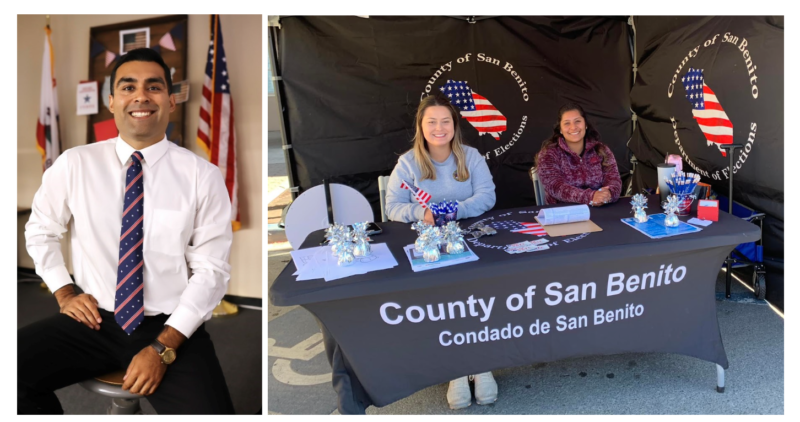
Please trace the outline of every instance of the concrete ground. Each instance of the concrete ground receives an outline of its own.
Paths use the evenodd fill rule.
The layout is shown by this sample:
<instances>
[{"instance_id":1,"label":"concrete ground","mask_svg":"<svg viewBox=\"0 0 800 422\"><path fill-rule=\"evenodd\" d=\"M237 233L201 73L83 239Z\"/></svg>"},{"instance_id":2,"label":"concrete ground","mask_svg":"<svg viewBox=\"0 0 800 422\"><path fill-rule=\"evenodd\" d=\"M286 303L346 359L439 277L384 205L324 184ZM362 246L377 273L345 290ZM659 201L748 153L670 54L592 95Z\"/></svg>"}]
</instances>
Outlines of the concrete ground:
<instances>
[{"instance_id":1,"label":"concrete ground","mask_svg":"<svg viewBox=\"0 0 800 422\"><path fill-rule=\"evenodd\" d=\"M763 301L757 301L745 286L734 280L731 299L724 299L724 271L717 279L717 313L723 340L730 364L726 374L726 390L721 394L716 392L716 370L714 364L691 357L659 353L643 353L588 357L505 369L494 372L499 391L498 402L485 406L474 405L454 412L448 408L446 399L447 383L432 386L382 408L369 407L367 414L626 414L784 414L784 317ZM338 414L336 396L330 384L330 368L325 357L318 328L312 316L302 307L278 307L268 303L268 414ZM280 210L291 199L283 185L288 186L279 135L269 132L269 191L270 229L268 239L268 275L269 287L291 258L289 244L276 224L280 217ZM737 276L744 280L750 273L742 273Z\"/></svg>"}]
</instances>

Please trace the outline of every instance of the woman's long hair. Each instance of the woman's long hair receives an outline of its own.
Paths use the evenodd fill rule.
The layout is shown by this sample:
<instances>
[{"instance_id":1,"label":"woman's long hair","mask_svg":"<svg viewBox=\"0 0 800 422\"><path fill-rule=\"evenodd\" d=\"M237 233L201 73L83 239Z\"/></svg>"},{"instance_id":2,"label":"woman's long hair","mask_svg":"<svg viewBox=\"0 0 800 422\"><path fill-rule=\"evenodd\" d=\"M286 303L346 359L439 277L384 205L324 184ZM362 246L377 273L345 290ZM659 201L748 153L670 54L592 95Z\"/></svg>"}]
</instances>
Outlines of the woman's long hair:
<instances>
[{"instance_id":1,"label":"woman's long hair","mask_svg":"<svg viewBox=\"0 0 800 422\"><path fill-rule=\"evenodd\" d=\"M454 127L454 136L451 142L451 149L454 155L455 161L457 167L456 176L456 180L461 181L466 181L469 177L469 172L466 163L466 153L462 143L462 137L459 122L459 112L446 97L438 95L431 95L423 99L420 104L416 113L415 124L416 130L413 142L413 148L415 161L420 169L423 180L429 179L436 180L436 173L423 132L422 126L424 114L427 108L434 106L442 106L447 108L450 112Z\"/></svg>"},{"instance_id":2,"label":"woman's long hair","mask_svg":"<svg viewBox=\"0 0 800 422\"><path fill-rule=\"evenodd\" d=\"M598 142L602 141L599 133L595 128L594 124L590 122L581 106L575 103L568 102L559 109L558 118L553 128L553 133L550 138L544 141L541 146L540 152L535 155L535 165L538 165L539 157L545 150L553 147L557 147L558 141L562 137L560 124L564 114L570 111L577 110L584 120L586 127L586 132L584 138L584 145L587 140L592 139ZM606 156L601 144L599 142L594 149L603 159L602 165L606 167L607 163Z\"/></svg>"}]
</instances>

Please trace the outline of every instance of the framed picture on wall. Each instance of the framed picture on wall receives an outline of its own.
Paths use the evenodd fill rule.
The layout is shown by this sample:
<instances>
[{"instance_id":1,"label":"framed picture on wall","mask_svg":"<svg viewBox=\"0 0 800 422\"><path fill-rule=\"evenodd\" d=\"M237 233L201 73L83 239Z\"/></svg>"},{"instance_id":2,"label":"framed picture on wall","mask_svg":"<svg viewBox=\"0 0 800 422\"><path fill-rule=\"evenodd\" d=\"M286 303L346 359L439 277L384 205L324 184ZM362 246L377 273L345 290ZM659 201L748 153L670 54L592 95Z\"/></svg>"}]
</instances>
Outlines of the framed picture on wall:
<instances>
[{"instance_id":1,"label":"framed picture on wall","mask_svg":"<svg viewBox=\"0 0 800 422\"><path fill-rule=\"evenodd\" d=\"M120 47L120 55L125 55L128 51L139 48L150 48L150 30L149 26L144 28L140 28L128 30L123 30L119 31Z\"/></svg>"},{"instance_id":2,"label":"framed picture on wall","mask_svg":"<svg viewBox=\"0 0 800 422\"><path fill-rule=\"evenodd\" d=\"M90 49L89 80L97 82L100 89L100 103L98 113L89 116L87 127L87 143L102 141L116 137L118 133L112 112L108 109L112 81L110 77L117 60L129 51L141 47L151 48L160 54L170 70L174 92L188 96L188 90L182 93L180 82L187 80L187 51L188 15L173 15L161 17L127 22L90 28ZM171 113L166 135L169 140L181 146L184 145L185 100L176 105L176 110Z\"/></svg>"}]
</instances>

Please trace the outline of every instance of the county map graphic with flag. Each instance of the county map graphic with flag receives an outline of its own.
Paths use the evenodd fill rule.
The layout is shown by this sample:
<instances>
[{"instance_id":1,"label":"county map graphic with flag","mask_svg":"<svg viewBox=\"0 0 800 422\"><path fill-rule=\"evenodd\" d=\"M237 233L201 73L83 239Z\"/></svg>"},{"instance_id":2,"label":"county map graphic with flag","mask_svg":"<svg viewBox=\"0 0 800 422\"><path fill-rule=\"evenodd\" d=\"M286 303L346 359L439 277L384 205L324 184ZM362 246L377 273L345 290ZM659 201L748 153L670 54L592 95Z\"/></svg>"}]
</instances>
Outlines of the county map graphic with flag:
<instances>
[{"instance_id":1,"label":"county map graphic with flag","mask_svg":"<svg viewBox=\"0 0 800 422\"><path fill-rule=\"evenodd\" d=\"M721 144L733 144L733 128L732 124L713 91L704 81L703 69L690 68L685 76L680 79L686 91L686 98L692 106L692 114L707 139L707 146L716 145L724 158L727 152L721 148Z\"/></svg>"},{"instance_id":2,"label":"county map graphic with flag","mask_svg":"<svg viewBox=\"0 0 800 422\"><path fill-rule=\"evenodd\" d=\"M460 110L460 114L479 132L479 135L488 134L496 140L500 140L500 134L507 130L507 119L500 111L496 109L488 99L471 90L466 81L447 80L447 83L439 88L443 94L448 96L452 104Z\"/></svg>"},{"instance_id":3,"label":"county map graphic with flag","mask_svg":"<svg viewBox=\"0 0 800 422\"><path fill-rule=\"evenodd\" d=\"M508 230L512 232L540 236L544 236L547 234L540 224L527 222L520 222L508 220L503 221L499 221L491 223L488 225L498 230Z\"/></svg>"}]
</instances>

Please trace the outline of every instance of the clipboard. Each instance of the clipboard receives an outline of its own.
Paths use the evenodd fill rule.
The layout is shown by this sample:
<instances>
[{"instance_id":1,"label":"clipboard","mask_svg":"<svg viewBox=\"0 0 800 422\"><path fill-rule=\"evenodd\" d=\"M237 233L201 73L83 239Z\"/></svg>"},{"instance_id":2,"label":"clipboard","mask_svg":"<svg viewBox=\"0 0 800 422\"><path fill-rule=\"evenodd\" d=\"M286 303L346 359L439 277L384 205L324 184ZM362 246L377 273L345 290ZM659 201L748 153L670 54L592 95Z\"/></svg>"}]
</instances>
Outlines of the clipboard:
<instances>
[{"instance_id":1,"label":"clipboard","mask_svg":"<svg viewBox=\"0 0 800 422\"><path fill-rule=\"evenodd\" d=\"M545 225L539 221L538 216L533 216L536 220L547 233L550 237L557 237L581 234L591 232L598 232L604 230L590 220L579 222L567 223L563 224Z\"/></svg>"}]
</instances>

